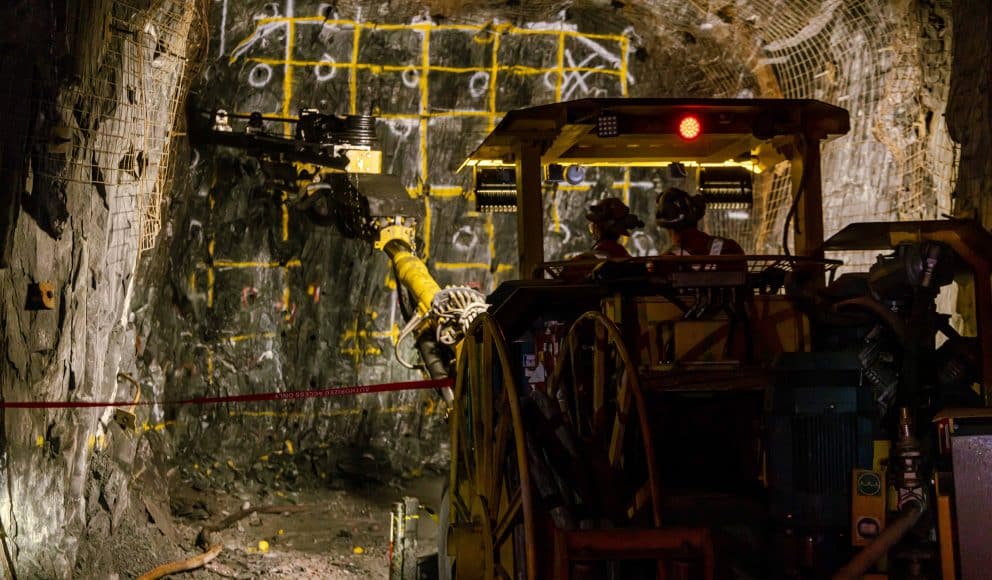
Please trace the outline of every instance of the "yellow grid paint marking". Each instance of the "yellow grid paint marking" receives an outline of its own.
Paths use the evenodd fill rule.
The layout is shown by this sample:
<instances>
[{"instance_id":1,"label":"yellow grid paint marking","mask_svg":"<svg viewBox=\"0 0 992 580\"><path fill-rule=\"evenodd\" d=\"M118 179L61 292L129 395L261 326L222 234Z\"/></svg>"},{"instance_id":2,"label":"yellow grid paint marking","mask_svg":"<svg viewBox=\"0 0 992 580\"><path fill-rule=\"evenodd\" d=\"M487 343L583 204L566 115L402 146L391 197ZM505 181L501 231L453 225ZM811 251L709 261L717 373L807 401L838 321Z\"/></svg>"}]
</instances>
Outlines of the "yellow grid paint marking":
<instances>
[{"instance_id":1,"label":"yellow grid paint marking","mask_svg":"<svg viewBox=\"0 0 992 580\"><path fill-rule=\"evenodd\" d=\"M429 259L431 246L431 209L430 202L431 196L427 195L424 198L425 207L424 228L424 246L422 255L422 259L425 261Z\"/></svg>"},{"instance_id":2,"label":"yellow grid paint marking","mask_svg":"<svg viewBox=\"0 0 992 580\"><path fill-rule=\"evenodd\" d=\"M628 95L628 65L629 43L628 37L621 35L618 40L621 49L620 66L620 72L621 92L622 96L627 97Z\"/></svg>"},{"instance_id":3,"label":"yellow grid paint marking","mask_svg":"<svg viewBox=\"0 0 992 580\"><path fill-rule=\"evenodd\" d=\"M423 23L409 24L377 24L345 19L327 20L320 16L299 17L291 16L258 19L255 23L257 29L266 24L285 23L287 32L286 56L282 59L246 57L245 61L284 66L282 114L264 113L263 118L291 118L294 68L316 66L349 69L349 112L357 115L358 70L401 72L408 69L410 65L383 65L358 62L362 30L401 31L420 32L422 36L419 86L421 95L420 110L415 114L377 114L380 120L419 120L420 180L428 181L428 134L430 119L445 117L485 117L490 132L501 114L496 107L498 73L522 75L556 73L555 97L560 101L566 73L598 74L619 77L621 95L628 95L628 64L629 39L623 35L595 34L559 29L527 29L505 24L468 25ZM429 104L429 76L432 71L462 74L489 71L488 111L431 111ZM315 23L354 29L351 63L340 63L295 58L295 26L301 23ZM487 67L464 67L430 66L430 34L434 31L461 31L477 33L473 41L492 45L491 64ZM499 60L500 37L505 35L542 36L556 38L558 45L556 67L542 68L517 65L500 65ZM570 37L618 43L621 51L618 66L614 69L579 66L569 67L564 66L565 40ZM200 264L197 268L206 268L208 281L208 308L213 306L215 268L284 268L286 283L282 300L289 308L289 268L302 266L297 258L287 263L255 261L213 260L213 234L210 245L211 267ZM425 206L423 259L429 259L431 252L431 232L432 210L429 196L424 196ZM437 263L438 270L492 270L491 264L475 263ZM453 198L466 195L461 186L431 188L431 194L439 198ZM491 215L486 215L486 223L491 259L495 254L495 242ZM239 57L233 55L258 38L252 34L238 43L228 61L233 64ZM373 338L397 338L397 328L387 331L372 331ZM621 183L612 186L623 190L625 200L629 200L629 170ZM283 204L283 240L288 241L288 208ZM495 275L512 272L516 268L511 264L497 264ZM407 190L413 198L425 193L421 184ZM213 375L213 352L208 348L209 381ZM589 186L563 187L559 190L585 191ZM195 271L190 277L190 289L195 289ZM354 356L357 361L362 349L351 349ZM211 194L209 198L211 212L216 202ZM291 127L287 122L284 133L291 136ZM561 222L556 210L556 229ZM479 33L485 33L486 37L480 40Z\"/></svg>"},{"instance_id":4,"label":"yellow grid paint marking","mask_svg":"<svg viewBox=\"0 0 992 580\"><path fill-rule=\"evenodd\" d=\"M355 26L353 34L352 58L349 77L349 95L350 103L349 110L352 115L357 114L357 84L358 60L359 50L360 44L361 26Z\"/></svg>"},{"instance_id":5,"label":"yellow grid paint marking","mask_svg":"<svg viewBox=\"0 0 992 580\"><path fill-rule=\"evenodd\" d=\"M490 262L494 262L496 258L495 238L494 229L493 214L486 214L485 231L488 237L488 246Z\"/></svg>"},{"instance_id":6,"label":"yellow grid paint marking","mask_svg":"<svg viewBox=\"0 0 992 580\"><path fill-rule=\"evenodd\" d=\"M620 77L621 70L592 67L566 67L562 65L552 68L533 67L524 65L497 65L487 67L456 67L436 65L429 65L430 72L443 72L461 74L481 72L489 72L495 69L502 72L507 72L520 75L536 75L551 72L561 73L566 72L600 74ZM402 73L410 68L409 66L362 63L344 63L331 61L311 60L286 60L267 57L247 57L247 62L271 65L289 65L293 67L318 67L338 69L350 69L352 77L356 75L358 70L369 70L377 74L384 72ZM273 118L280 115L268 114ZM288 111L281 116L288 116Z\"/></svg>"},{"instance_id":7,"label":"yellow grid paint marking","mask_svg":"<svg viewBox=\"0 0 992 580\"><path fill-rule=\"evenodd\" d=\"M207 280L208 284L207 301L207 307L212 309L214 298L214 286L215 276L214 269L211 267L207 269Z\"/></svg>"},{"instance_id":8,"label":"yellow grid paint marking","mask_svg":"<svg viewBox=\"0 0 992 580\"><path fill-rule=\"evenodd\" d=\"M621 185L623 192L623 200L625 204L630 205L630 168L624 168L624 179Z\"/></svg>"},{"instance_id":9,"label":"yellow grid paint marking","mask_svg":"<svg viewBox=\"0 0 992 580\"><path fill-rule=\"evenodd\" d=\"M213 385L214 363L214 352L212 348L208 346L207 349L208 356L207 357L207 381L208 385Z\"/></svg>"},{"instance_id":10,"label":"yellow grid paint marking","mask_svg":"<svg viewBox=\"0 0 992 580\"><path fill-rule=\"evenodd\" d=\"M502 31L498 29L493 32L490 79L488 84L489 100L489 115L487 125L487 131L491 133L495 126L495 122L497 107L497 93L496 86L499 68L498 57L498 53L500 45L500 38Z\"/></svg>"},{"instance_id":11,"label":"yellow grid paint marking","mask_svg":"<svg viewBox=\"0 0 992 580\"><path fill-rule=\"evenodd\" d=\"M292 103L293 91L292 77L294 73L295 20L291 19L287 21L287 33L284 72L284 84L282 112L284 116L289 116ZM283 269L284 286L283 291L283 309L285 313L284 317L287 321L291 318L290 309L290 294L289 269L288 263ZM287 196L284 192L282 199L282 209L283 241L289 241L289 214L286 200ZM290 124L284 124L284 134L288 137L292 137L292 128Z\"/></svg>"},{"instance_id":12,"label":"yellow grid paint marking","mask_svg":"<svg viewBox=\"0 0 992 580\"><path fill-rule=\"evenodd\" d=\"M288 206L286 202L287 198L287 194L283 192L281 199L282 234L282 241L289 241L289 213Z\"/></svg>"},{"instance_id":13,"label":"yellow grid paint marking","mask_svg":"<svg viewBox=\"0 0 992 580\"><path fill-rule=\"evenodd\" d=\"M459 186L432 186L430 189L430 193L432 197L446 198L462 196L464 192L463 188Z\"/></svg>"},{"instance_id":14,"label":"yellow grid paint marking","mask_svg":"<svg viewBox=\"0 0 992 580\"><path fill-rule=\"evenodd\" d=\"M554 227L554 231L560 234L561 228L560 216L558 206L558 201L557 197L559 192L555 190L555 200L554 198L551 204L552 216Z\"/></svg>"},{"instance_id":15,"label":"yellow grid paint marking","mask_svg":"<svg viewBox=\"0 0 992 580\"><path fill-rule=\"evenodd\" d=\"M395 31L455 31L478 32L492 29L491 23L481 25L459 24L436 24L427 22L407 24L387 24L346 19L326 19L320 16L295 16L291 17L279 16L263 18L256 20L256 27L267 24L292 22L297 23L318 23L329 26L337 26L345 28L354 27L359 27L370 30ZM523 35L538 35L551 36L562 34L572 37L578 37L597 40L606 40L619 42L625 36L613 34L588 33L559 29L535 29L518 27L507 24L496 25L496 32L500 34ZM236 46L232 54L250 41L252 37L248 37ZM230 62L236 61L236 57L231 57Z\"/></svg>"},{"instance_id":16,"label":"yellow grid paint marking","mask_svg":"<svg viewBox=\"0 0 992 580\"><path fill-rule=\"evenodd\" d=\"M389 338L394 345L398 342L400 329L395 323L390 330L384 331L367 330L359 328L360 318L356 317L351 329L344 332L340 340L339 353L351 356L357 366L362 356L374 356L382 354L383 350L374 344L375 340ZM378 312L366 307L366 313L373 322L378 316Z\"/></svg>"},{"instance_id":17,"label":"yellow grid paint marking","mask_svg":"<svg viewBox=\"0 0 992 580\"><path fill-rule=\"evenodd\" d=\"M347 330L342 337L342 342L353 341L357 338L366 340L369 339L384 339L388 338L395 345L398 340L400 332L400 328L398 324L394 324L391 330L379 331L357 330Z\"/></svg>"},{"instance_id":18,"label":"yellow grid paint marking","mask_svg":"<svg viewBox=\"0 0 992 580\"><path fill-rule=\"evenodd\" d=\"M225 339L221 342L228 342L235 343L259 339L265 339L274 338L277 334L274 332L265 332L261 333L252 333L232 336Z\"/></svg>"},{"instance_id":19,"label":"yellow grid paint marking","mask_svg":"<svg viewBox=\"0 0 992 580\"><path fill-rule=\"evenodd\" d=\"M220 259L213 262L213 268L208 268L208 272L214 268L221 269L259 268L293 268L303 266L299 258L290 260L284 264L278 261L269 261L265 262L259 261L236 261ZM205 267L205 264L199 264L198 267Z\"/></svg>"},{"instance_id":20,"label":"yellow grid paint marking","mask_svg":"<svg viewBox=\"0 0 992 580\"><path fill-rule=\"evenodd\" d=\"M484 270L488 271L493 268L490 264L479 262L435 262L434 267L439 270L457 271L458 270ZM496 272L504 272L512 270L515 266L511 264L498 264L496 268Z\"/></svg>"}]
</instances>

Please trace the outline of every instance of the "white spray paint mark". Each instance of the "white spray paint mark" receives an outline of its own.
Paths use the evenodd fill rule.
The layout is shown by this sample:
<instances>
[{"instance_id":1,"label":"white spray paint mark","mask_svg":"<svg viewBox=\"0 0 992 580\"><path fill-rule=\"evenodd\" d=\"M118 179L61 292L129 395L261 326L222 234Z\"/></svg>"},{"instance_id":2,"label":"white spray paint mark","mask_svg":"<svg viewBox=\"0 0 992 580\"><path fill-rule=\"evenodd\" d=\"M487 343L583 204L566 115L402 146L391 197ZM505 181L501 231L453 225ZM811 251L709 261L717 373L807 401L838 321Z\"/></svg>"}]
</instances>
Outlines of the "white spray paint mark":
<instances>
[{"instance_id":1,"label":"white spray paint mark","mask_svg":"<svg viewBox=\"0 0 992 580\"><path fill-rule=\"evenodd\" d=\"M252 87L259 88L265 87L271 79L273 71L270 65L263 63L257 63L251 70L248 76L248 82Z\"/></svg>"},{"instance_id":2,"label":"white spray paint mark","mask_svg":"<svg viewBox=\"0 0 992 580\"><path fill-rule=\"evenodd\" d=\"M593 71L580 72L582 71L573 71L563 73L561 100L565 101L569 100L576 89L580 89L583 94L589 93L589 88L585 80ZM568 66L574 68L586 67L597 55L589 55L577 65L571 52L566 49L564 53L564 58Z\"/></svg>"},{"instance_id":3,"label":"white spray paint mark","mask_svg":"<svg viewBox=\"0 0 992 580\"><path fill-rule=\"evenodd\" d=\"M331 79L335 76L337 69L336 67L325 64L321 64L314 67L314 72L317 82L324 82ZM320 60L326 63L333 64L336 62L333 57L326 53L324 53Z\"/></svg>"},{"instance_id":4,"label":"white spray paint mark","mask_svg":"<svg viewBox=\"0 0 992 580\"><path fill-rule=\"evenodd\" d=\"M409 88L417 88L419 85L419 72L414 66L409 66L403 70L401 77L403 84Z\"/></svg>"},{"instance_id":5,"label":"white spray paint mark","mask_svg":"<svg viewBox=\"0 0 992 580\"><path fill-rule=\"evenodd\" d=\"M226 27L228 8L228 0L223 0L222 5L220 30L219 45L219 57L224 57L226 50Z\"/></svg>"},{"instance_id":6,"label":"white spray paint mark","mask_svg":"<svg viewBox=\"0 0 992 580\"><path fill-rule=\"evenodd\" d=\"M620 70L622 65L622 61L620 57L611 53L604 47L593 40L584 37L580 35L575 37L576 40L587 47L599 56L614 66L615 70Z\"/></svg>"},{"instance_id":7,"label":"white spray paint mark","mask_svg":"<svg viewBox=\"0 0 992 580\"><path fill-rule=\"evenodd\" d=\"M589 48L596 54L612 65L615 70L622 70L622 57L609 52L604 46L593 40L580 35L575 37L577 41ZM627 76L627 81L633 84L634 78L628 69Z\"/></svg>"},{"instance_id":8,"label":"white spray paint mark","mask_svg":"<svg viewBox=\"0 0 992 580\"><path fill-rule=\"evenodd\" d=\"M561 21L546 22L536 22L526 23L521 26L521 28L532 30L563 30L567 31L578 32L578 25ZM565 16L564 12L560 12L558 16L564 20ZM495 21L497 24L499 21Z\"/></svg>"},{"instance_id":9,"label":"white spray paint mark","mask_svg":"<svg viewBox=\"0 0 992 580\"><path fill-rule=\"evenodd\" d=\"M553 70L549 70L548 72L544 73L543 78L544 83L545 87L549 90L555 90L556 86L556 80L557 72Z\"/></svg>"},{"instance_id":10,"label":"white spray paint mark","mask_svg":"<svg viewBox=\"0 0 992 580\"><path fill-rule=\"evenodd\" d=\"M267 23L256 27L253 33L232 52L232 59L236 60L246 53L259 42L263 42L268 35L273 31L282 29L287 25L283 22L275 22L273 23Z\"/></svg>"},{"instance_id":11,"label":"white spray paint mark","mask_svg":"<svg viewBox=\"0 0 992 580\"><path fill-rule=\"evenodd\" d=\"M192 157L191 162L189 166L190 169L197 167L200 161L200 155L198 149L192 149Z\"/></svg>"},{"instance_id":12,"label":"white spray paint mark","mask_svg":"<svg viewBox=\"0 0 992 580\"><path fill-rule=\"evenodd\" d=\"M473 98L478 98L486 94L489 86L490 76L488 72L482 71L477 71L471 78L469 82L469 87L470 93Z\"/></svg>"},{"instance_id":13,"label":"white spray paint mark","mask_svg":"<svg viewBox=\"0 0 992 580\"><path fill-rule=\"evenodd\" d=\"M458 249L465 252L472 250L477 244L478 240L478 236L473 228L467 224L459 228L452 237L452 244Z\"/></svg>"},{"instance_id":14,"label":"white spray paint mark","mask_svg":"<svg viewBox=\"0 0 992 580\"><path fill-rule=\"evenodd\" d=\"M419 120L407 119L389 119L386 124L391 134L404 139L410 136L415 126L419 124Z\"/></svg>"},{"instance_id":15,"label":"white spray paint mark","mask_svg":"<svg viewBox=\"0 0 992 580\"><path fill-rule=\"evenodd\" d=\"M572 234L570 228L566 223L561 222L558 224L558 228L557 232L555 224L550 224L547 231L550 233L557 233L562 235L562 245L567 244L571 240Z\"/></svg>"}]
</instances>

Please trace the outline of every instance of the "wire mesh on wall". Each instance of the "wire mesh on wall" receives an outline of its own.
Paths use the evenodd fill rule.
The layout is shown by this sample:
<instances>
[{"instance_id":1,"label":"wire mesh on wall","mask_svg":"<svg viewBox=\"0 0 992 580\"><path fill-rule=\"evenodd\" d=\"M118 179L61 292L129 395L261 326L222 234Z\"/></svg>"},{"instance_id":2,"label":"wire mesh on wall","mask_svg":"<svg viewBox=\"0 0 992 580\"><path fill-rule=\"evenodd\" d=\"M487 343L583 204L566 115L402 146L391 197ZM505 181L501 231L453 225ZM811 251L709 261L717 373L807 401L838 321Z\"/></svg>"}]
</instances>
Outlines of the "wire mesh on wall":
<instances>
[{"instance_id":1,"label":"wire mesh on wall","mask_svg":"<svg viewBox=\"0 0 992 580\"><path fill-rule=\"evenodd\" d=\"M55 103L37 103L46 124L34 141L44 144L32 159L33 182L38 187L56 188L64 193L69 182L93 185L109 210L108 261L114 263L132 260L142 251L152 248L161 227L162 194L169 189L169 152L186 63L187 42L194 13L192 0L163 0L143 11L121 1L114 4L102 46L98 78L109 80L93 83L78 82L63 87Z\"/></svg>"},{"instance_id":2,"label":"wire mesh on wall","mask_svg":"<svg viewBox=\"0 0 992 580\"><path fill-rule=\"evenodd\" d=\"M935 2L927 6L893 3L882 6L868 0L826 0L822 2L758 2L736 5L736 18L750 22L759 33L762 45L755 64L773 68L780 92L782 98L815 98L846 108L851 114L851 133L823 146L824 227L827 237L851 222L896 219L934 219L949 211L956 174L958 152L947 131L943 116L949 85L951 40L948 2ZM737 238L750 253L777 253L781 251L784 219L792 200L787 167L782 166L758 176L755 182L755 204L750 225L718 215L707 216L707 226L716 233ZM848 268L863 269L874 255L843 256ZM713 20L711 2L694 2L705 23ZM714 93L734 94L735 86L713 86Z\"/></svg>"}]
</instances>

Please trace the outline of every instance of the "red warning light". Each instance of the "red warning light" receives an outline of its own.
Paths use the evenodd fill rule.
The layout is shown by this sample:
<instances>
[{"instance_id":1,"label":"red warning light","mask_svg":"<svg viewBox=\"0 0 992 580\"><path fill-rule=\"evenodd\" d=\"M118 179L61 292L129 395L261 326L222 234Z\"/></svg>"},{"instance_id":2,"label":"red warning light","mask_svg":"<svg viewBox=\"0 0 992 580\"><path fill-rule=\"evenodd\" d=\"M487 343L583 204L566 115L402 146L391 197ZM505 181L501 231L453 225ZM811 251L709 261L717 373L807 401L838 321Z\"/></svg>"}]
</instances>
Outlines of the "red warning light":
<instances>
[{"instance_id":1,"label":"red warning light","mask_svg":"<svg viewBox=\"0 0 992 580\"><path fill-rule=\"evenodd\" d=\"M698 137L702 131L702 127L698 118L689 114L681 119L678 126L678 132L681 138L685 140L692 140Z\"/></svg>"}]
</instances>

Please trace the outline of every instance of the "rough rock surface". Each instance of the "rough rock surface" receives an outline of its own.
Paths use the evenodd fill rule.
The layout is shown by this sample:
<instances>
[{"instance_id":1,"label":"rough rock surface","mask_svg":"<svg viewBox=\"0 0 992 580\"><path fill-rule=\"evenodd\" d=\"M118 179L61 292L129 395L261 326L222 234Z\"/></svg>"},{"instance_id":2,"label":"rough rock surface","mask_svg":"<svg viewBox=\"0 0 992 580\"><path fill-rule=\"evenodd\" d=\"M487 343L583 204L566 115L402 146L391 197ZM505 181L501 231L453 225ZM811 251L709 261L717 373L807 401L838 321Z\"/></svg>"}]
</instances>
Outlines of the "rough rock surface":
<instances>
[{"instance_id":1,"label":"rough rock surface","mask_svg":"<svg viewBox=\"0 0 992 580\"><path fill-rule=\"evenodd\" d=\"M25 119L5 116L4 193L23 190L22 211L12 232L9 267L0 269L0 381L4 401L111 401L135 396L131 386L117 377L121 370L133 373L134 336L129 323L129 301L133 291L141 218L137 205L144 184L156 181L149 159L162 153L142 139L152 139L148 126L170 127L168 107L146 108L155 101L136 80L156 66L164 95L178 83L178 68L169 69L168 59L152 58L156 45L132 29L124 36L121 28L144 26L151 12L115 9L111 2L80 3L59 14L52 4L9 3L2 12L5 22L22 22L0 57L0 73L7 101L24 104ZM123 429L115 423L113 411L100 408L74 409L5 409L2 413L0 517L10 558L20 578L62 578L76 575L77 555L88 550L87 541L105 542L122 531L131 502L130 486L135 470L153 454L139 431ZM54 309L28 309L30 285L44 281L53 284ZM12 136L32 143L24 152L11 146ZM146 57L137 68L126 68Z\"/></svg>"}]
</instances>

